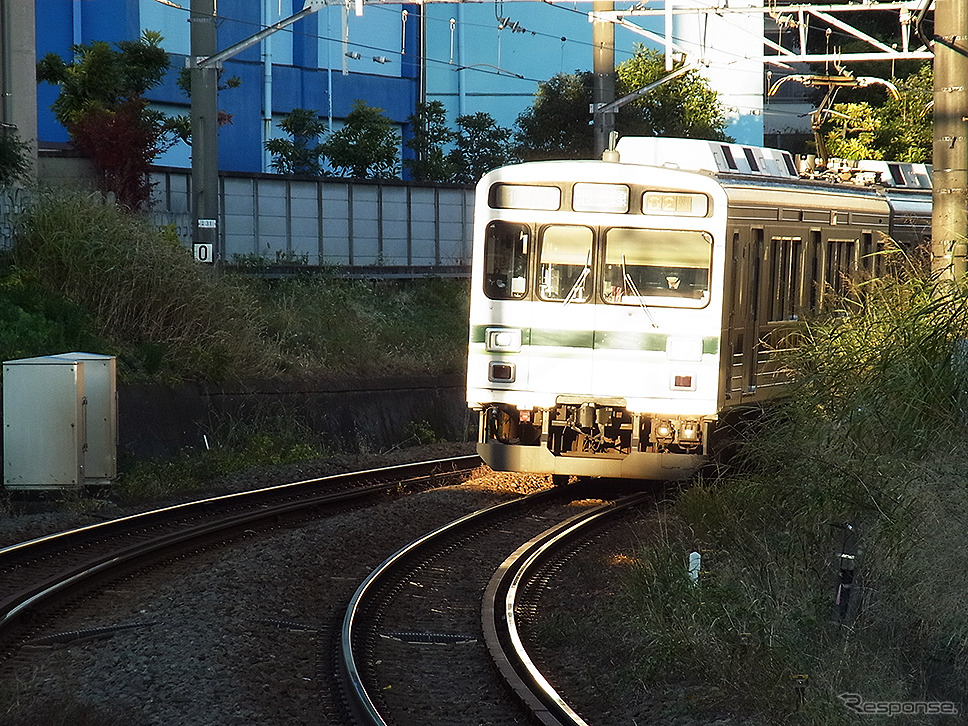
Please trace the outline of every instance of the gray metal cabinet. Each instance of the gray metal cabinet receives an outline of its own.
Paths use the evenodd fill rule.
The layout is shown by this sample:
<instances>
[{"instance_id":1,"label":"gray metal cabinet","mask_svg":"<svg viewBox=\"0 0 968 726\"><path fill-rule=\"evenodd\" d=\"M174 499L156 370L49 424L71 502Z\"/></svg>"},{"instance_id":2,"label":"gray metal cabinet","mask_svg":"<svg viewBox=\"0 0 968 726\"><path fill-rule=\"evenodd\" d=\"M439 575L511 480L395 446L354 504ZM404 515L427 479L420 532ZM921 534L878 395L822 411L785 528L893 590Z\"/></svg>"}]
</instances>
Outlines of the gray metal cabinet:
<instances>
[{"instance_id":1,"label":"gray metal cabinet","mask_svg":"<svg viewBox=\"0 0 968 726\"><path fill-rule=\"evenodd\" d=\"M117 427L116 361L113 356L74 352L3 362L3 422L4 486L8 489L66 489L108 484L116 477Z\"/></svg>"}]
</instances>

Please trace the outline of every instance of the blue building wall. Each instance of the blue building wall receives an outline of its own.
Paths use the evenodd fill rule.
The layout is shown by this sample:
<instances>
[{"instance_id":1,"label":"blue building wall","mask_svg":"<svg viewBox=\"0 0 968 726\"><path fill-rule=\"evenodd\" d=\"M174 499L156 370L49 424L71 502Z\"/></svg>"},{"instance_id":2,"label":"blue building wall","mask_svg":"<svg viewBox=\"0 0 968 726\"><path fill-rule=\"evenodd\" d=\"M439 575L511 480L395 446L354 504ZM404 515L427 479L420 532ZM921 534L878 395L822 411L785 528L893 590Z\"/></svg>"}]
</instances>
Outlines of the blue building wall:
<instances>
[{"instance_id":1,"label":"blue building wall","mask_svg":"<svg viewBox=\"0 0 968 726\"><path fill-rule=\"evenodd\" d=\"M556 5L537 2L510 2L504 3L426 5L426 65L428 98L443 102L451 118L486 111L502 126L512 127L517 117L532 105L538 84L560 73L593 70L592 25L586 15L592 4ZM636 37L621 28L616 30L615 64L631 58ZM591 115L575 122L590 123Z\"/></svg>"},{"instance_id":2,"label":"blue building wall","mask_svg":"<svg viewBox=\"0 0 968 726\"><path fill-rule=\"evenodd\" d=\"M219 131L219 167L225 171L255 172L272 170L263 146L265 139L283 135L276 124L292 108L314 108L337 130L357 98L382 109L406 136L406 122L420 98L442 101L452 122L460 114L489 113L500 126L513 127L516 118L532 104L537 85L557 74L592 69L592 26L588 19L589 2L567 6L536 2L366 5L361 18L341 5L327 7L224 62L224 77L241 77L241 87L221 91L218 104L233 120ZM189 0L179 0L180 8L152 0L46 0L37 4L36 37L38 56L52 52L69 59L72 45L137 38L145 28L162 33L164 47L172 56L172 67L164 83L148 96L159 109L170 114L189 114L189 100L174 83L190 52ZM218 0L217 46L221 50L302 9L303 0ZM59 90L48 84L38 85L39 142L67 142L67 134L49 110ZM743 143L762 143L762 125L753 109L739 109L730 132ZM642 37L617 27L615 59L617 64L630 57ZM180 141L158 159L159 164L180 167L190 166L190 148ZM591 117L574 122L590 123Z\"/></svg>"},{"instance_id":3,"label":"blue building wall","mask_svg":"<svg viewBox=\"0 0 968 726\"><path fill-rule=\"evenodd\" d=\"M364 17L349 16L344 26L341 7L328 8L302 20L224 62L224 78L238 76L242 85L219 92L219 109L231 115L231 122L219 130L219 165L222 170L248 172L268 171L263 140L282 134L274 124L293 108L314 108L337 129L357 98L380 109L403 130L419 96L417 22L408 20L405 38L400 12L409 6L369 7ZM167 114L189 114L190 101L175 84L179 71L185 66L190 48L188 0L179 8L149 0L48 0L37 5L37 57L53 52L69 60L72 45L102 40L112 42L139 37L145 28L162 33L162 45L172 56L172 66L162 84L148 93L149 100ZM264 26L301 11L303 0L218 0L217 46L221 50L258 32ZM66 130L57 122L49 108L58 95L58 88L45 83L38 85L38 137L42 144L68 142ZM190 149L180 141L157 160L161 165L190 166ZM412 58L401 58L401 46L412 48ZM389 60L385 63L374 62L373 56ZM420 16L411 5L408 14ZM360 53L358 60L344 53Z\"/></svg>"}]
</instances>

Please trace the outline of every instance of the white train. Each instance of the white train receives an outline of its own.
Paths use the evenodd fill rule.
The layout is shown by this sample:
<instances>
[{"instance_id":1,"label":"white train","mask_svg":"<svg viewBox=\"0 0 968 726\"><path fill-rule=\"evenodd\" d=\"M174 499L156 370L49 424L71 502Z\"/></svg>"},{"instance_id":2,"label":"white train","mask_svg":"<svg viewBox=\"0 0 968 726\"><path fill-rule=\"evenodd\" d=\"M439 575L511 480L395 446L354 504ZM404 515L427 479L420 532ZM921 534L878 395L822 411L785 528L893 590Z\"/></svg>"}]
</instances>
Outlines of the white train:
<instances>
[{"instance_id":1,"label":"white train","mask_svg":"<svg viewBox=\"0 0 968 726\"><path fill-rule=\"evenodd\" d=\"M840 293L847 279L876 272L887 237L907 246L925 243L931 231L930 169L926 165L852 161L833 176L850 183L801 178L793 157L784 151L698 140L626 137L618 141L616 161L556 161L519 164L491 171L478 183L475 212L467 383L467 405L480 412L478 453L495 470L550 473L560 480L572 475L648 479L689 478L708 458L716 425L734 408L763 401L786 380L773 355L798 317L821 308L827 292Z\"/></svg>"}]
</instances>

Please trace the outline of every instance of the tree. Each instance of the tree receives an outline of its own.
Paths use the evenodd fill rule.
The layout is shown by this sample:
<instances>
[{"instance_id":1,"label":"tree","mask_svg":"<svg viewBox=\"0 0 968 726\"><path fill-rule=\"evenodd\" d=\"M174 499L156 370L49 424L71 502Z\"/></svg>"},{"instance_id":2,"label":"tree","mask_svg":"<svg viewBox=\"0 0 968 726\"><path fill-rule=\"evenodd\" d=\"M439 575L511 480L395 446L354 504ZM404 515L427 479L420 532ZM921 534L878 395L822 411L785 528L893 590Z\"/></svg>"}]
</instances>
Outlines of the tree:
<instances>
[{"instance_id":1,"label":"tree","mask_svg":"<svg viewBox=\"0 0 968 726\"><path fill-rule=\"evenodd\" d=\"M146 205L150 196L149 172L153 159L166 148L167 131L162 114L149 108L143 93L161 83L170 64L169 56L160 46L162 35L146 30L138 41L120 41L114 48L102 41L73 46L74 60L69 65L55 53L47 54L37 65L37 80L60 86L60 93L52 106L55 116L66 128L76 148L90 158L99 174L99 185L102 191L114 193L118 205L137 211Z\"/></svg>"},{"instance_id":2,"label":"tree","mask_svg":"<svg viewBox=\"0 0 968 726\"><path fill-rule=\"evenodd\" d=\"M191 114L186 114L169 116L165 121L166 128L191 147ZM236 76L229 77L223 81L224 68L218 68L216 72L217 79L216 83L218 91L239 87L242 82L240 77ZM186 97L191 98L191 68L180 69L176 84ZM219 128L232 123L233 115L219 108L217 112L217 124Z\"/></svg>"},{"instance_id":3,"label":"tree","mask_svg":"<svg viewBox=\"0 0 968 726\"><path fill-rule=\"evenodd\" d=\"M644 96L628 104L634 115L630 118L619 113L619 119L627 121L630 128L629 132L637 135L679 137L725 141L730 140L724 131L726 124L725 112L716 92L710 88L707 80L697 71L691 71L657 87ZM666 76L664 54L637 44L632 57L616 67L617 94L621 96L635 91Z\"/></svg>"},{"instance_id":4,"label":"tree","mask_svg":"<svg viewBox=\"0 0 968 726\"><path fill-rule=\"evenodd\" d=\"M28 159L29 145L21 140L15 131L0 128L0 186L7 186L12 185L19 181L26 181L29 177L30 163Z\"/></svg>"},{"instance_id":5,"label":"tree","mask_svg":"<svg viewBox=\"0 0 968 726\"><path fill-rule=\"evenodd\" d=\"M516 161L516 155L511 144L512 130L498 125L486 111L473 114L460 116L455 120L459 129L455 139L455 148L449 152L448 159L454 168L453 181L468 183L474 183L490 170Z\"/></svg>"},{"instance_id":6,"label":"tree","mask_svg":"<svg viewBox=\"0 0 968 726\"><path fill-rule=\"evenodd\" d=\"M412 129L412 135L406 142L407 147L415 152L415 158L403 160L404 166L408 169L413 180L423 182L438 182L451 181L456 171L444 148L455 139L456 135L447 125L445 109L441 101L432 101L428 103L418 103L414 114L407 119Z\"/></svg>"},{"instance_id":7,"label":"tree","mask_svg":"<svg viewBox=\"0 0 968 726\"><path fill-rule=\"evenodd\" d=\"M321 159L323 155L323 144L318 141L319 136L327 131L327 125L314 110L297 108L293 110L280 121L279 126L290 135L292 139L274 138L265 142L265 148L274 156L272 166L277 172L315 176L320 176L323 172L323 165Z\"/></svg>"},{"instance_id":8,"label":"tree","mask_svg":"<svg viewBox=\"0 0 968 726\"><path fill-rule=\"evenodd\" d=\"M527 159L572 158L591 158L594 150L594 133L590 108L593 101L593 73L577 70L575 74L560 74L539 85L533 106L518 117L516 139L520 155ZM698 72L691 71L658 87L645 96L621 107L615 115L615 129L623 135L667 136L729 140L725 134L726 118L717 95ZM616 67L616 94L619 98L660 79L666 74L663 54L638 45L633 57Z\"/></svg>"},{"instance_id":9,"label":"tree","mask_svg":"<svg viewBox=\"0 0 968 726\"><path fill-rule=\"evenodd\" d=\"M870 101L834 105L835 119L829 122L825 133L826 143L831 156L849 159L883 159L906 162L930 162L932 157L933 131L931 104L933 97L933 76L930 64L925 64L920 69L895 83L900 95L899 99L890 96L879 105Z\"/></svg>"},{"instance_id":10,"label":"tree","mask_svg":"<svg viewBox=\"0 0 968 726\"><path fill-rule=\"evenodd\" d=\"M344 126L331 134L322 144L323 152L338 175L356 178L396 178L398 174L398 154L400 139L391 121L382 113L382 109L369 106L359 99L354 102L353 110L346 117Z\"/></svg>"},{"instance_id":11,"label":"tree","mask_svg":"<svg viewBox=\"0 0 968 726\"><path fill-rule=\"evenodd\" d=\"M594 140L589 109L592 99L593 73L577 70L575 74L559 74L538 86L533 105L517 117L515 138L519 154L527 160L559 158L588 158L592 157Z\"/></svg>"}]
</instances>

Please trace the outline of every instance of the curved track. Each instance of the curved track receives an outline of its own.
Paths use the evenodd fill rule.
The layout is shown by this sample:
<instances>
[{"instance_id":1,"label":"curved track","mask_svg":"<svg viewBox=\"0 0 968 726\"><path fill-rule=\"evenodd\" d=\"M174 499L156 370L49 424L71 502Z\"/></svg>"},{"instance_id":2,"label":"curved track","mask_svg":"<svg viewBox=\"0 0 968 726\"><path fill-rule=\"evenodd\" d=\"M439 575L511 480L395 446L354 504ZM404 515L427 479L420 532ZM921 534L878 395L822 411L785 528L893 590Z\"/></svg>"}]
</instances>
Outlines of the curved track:
<instances>
[{"instance_id":1,"label":"curved track","mask_svg":"<svg viewBox=\"0 0 968 726\"><path fill-rule=\"evenodd\" d=\"M567 704L532 661L518 628L518 612L522 609L521 596L530 586L546 577L547 570L554 567L557 560L570 552L575 542L587 537L591 528L601 524L603 519L618 515L624 510L653 499L652 493L639 493L625 498L613 504L606 504L578 515L547 530L518 548L497 570L488 585L482 605L482 627L488 648L497 667L515 695L524 703L537 721L548 726L587 726L586 722Z\"/></svg>"},{"instance_id":2,"label":"curved track","mask_svg":"<svg viewBox=\"0 0 968 726\"><path fill-rule=\"evenodd\" d=\"M579 500L589 492L581 486L542 492L470 514L420 538L388 558L357 588L343 620L341 651L346 698L359 723L379 725L418 722L512 724L584 724L542 676L527 655L515 624L518 597L531 579L546 577L549 563L574 551L575 542L608 515L653 498L649 492L592 508L573 517L574 506L589 506Z\"/></svg>"},{"instance_id":3,"label":"curved track","mask_svg":"<svg viewBox=\"0 0 968 726\"><path fill-rule=\"evenodd\" d=\"M367 499L448 483L479 466L479 459L475 455L325 477L180 504L90 526L49 535L0 549L0 592L5 593L0 601L0 661L9 653L7 645L23 635L38 614L78 595L81 591L105 579L110 579L173 556L188 548L199 548L208 543L229 540L249 530L280 526L363 503Z\"/></svg>"}]
</instances>

